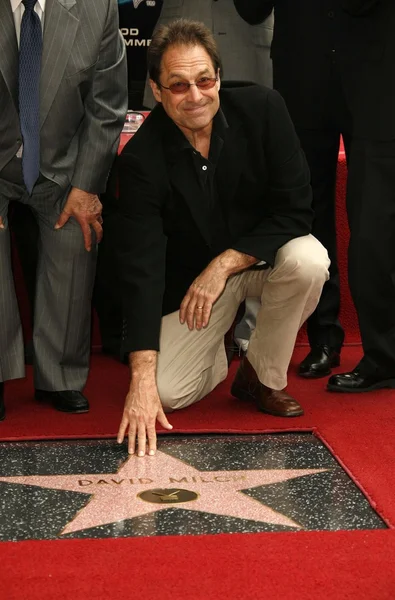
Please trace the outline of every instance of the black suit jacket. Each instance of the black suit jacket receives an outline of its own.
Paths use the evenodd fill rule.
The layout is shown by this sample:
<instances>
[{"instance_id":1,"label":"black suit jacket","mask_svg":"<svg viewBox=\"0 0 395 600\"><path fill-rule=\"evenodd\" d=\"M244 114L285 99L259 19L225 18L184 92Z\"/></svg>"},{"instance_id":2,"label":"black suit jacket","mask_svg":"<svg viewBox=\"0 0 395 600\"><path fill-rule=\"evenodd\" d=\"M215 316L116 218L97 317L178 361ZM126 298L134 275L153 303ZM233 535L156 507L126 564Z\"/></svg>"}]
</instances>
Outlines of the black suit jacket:
<instances>
[{"instance_id":1,"label":"black suit jacket","mask_svg":"<svg viewBox=\"0 0 395 600\"><path fill-rule=\"evenodd\" d=\"M115 242L121 281L125 322L123 352L159 348L159 336L162 315L178 310L189 285L213 258L208 221L202 209L200 187L188 161L188 152L180 152L173 143L180 132L159 104L126 146L118 161L119 193L117 237ZM310 178L306 161L283 100L277 92L255 85L220 91L221 107L228 124L215 175L218 197L229 231L229 246L273 265L277 250L291 239L309 234L312 220Z\"/></svg>"},{"instance_id":2,"label":"black suit jacket","mask_svg":"<svg viewBox=\"0 0 395 600\"><path fill-rule=\"evenodd\" d=\"M353 133L357 136L386 140L395 138L395 0L274 0L268 2L264 0L233 0L240 15L251 24L262 22L274 7L275 11L275 20L272 50L274 87L283 95L296 127L311 128L322 127L327 111L328 91L333 82L331 78L335 66L343 86L345 97L352 116Z\"/></svg>"}]
</instances>

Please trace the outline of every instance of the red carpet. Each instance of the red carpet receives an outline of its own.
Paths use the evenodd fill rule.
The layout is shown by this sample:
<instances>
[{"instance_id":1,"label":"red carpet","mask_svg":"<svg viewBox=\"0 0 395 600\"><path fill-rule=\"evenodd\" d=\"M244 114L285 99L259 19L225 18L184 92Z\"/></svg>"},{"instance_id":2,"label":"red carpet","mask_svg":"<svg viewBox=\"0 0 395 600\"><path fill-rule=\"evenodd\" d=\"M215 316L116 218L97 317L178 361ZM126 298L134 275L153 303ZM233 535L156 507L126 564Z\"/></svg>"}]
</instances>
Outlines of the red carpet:
<instances>
[{"instance_id":1,"label":"red carpet","mask_svg":"<svg viewBox=\"0 0 395 600\"><path fill-rule=\"evenodd\" d=\"M388 531L375 531L323 533L312 532L220 535L216 536L103 540L67 540L56 542L27 542L0 544L0 597L5 600L86 600L90 598L101 600L114 600L118 598L148 600L271 600L393 600L395 593L394 561L395 551L395 536Z\"/></svg>"}]
</instances>

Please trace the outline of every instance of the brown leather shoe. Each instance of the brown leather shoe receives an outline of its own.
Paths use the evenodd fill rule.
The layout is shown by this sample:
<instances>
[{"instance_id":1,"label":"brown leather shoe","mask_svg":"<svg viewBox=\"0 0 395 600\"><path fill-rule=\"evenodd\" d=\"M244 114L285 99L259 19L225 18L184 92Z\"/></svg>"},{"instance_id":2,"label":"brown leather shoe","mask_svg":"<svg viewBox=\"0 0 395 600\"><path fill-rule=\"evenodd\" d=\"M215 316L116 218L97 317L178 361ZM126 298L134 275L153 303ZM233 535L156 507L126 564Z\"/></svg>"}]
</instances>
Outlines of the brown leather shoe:
<instances>
[{"instance_id":1,"label":"brown leather shoe","mask_svg":"<svg viewBox=\"0 0 395 600\"><path fill-rule=\"evenodd\" d=\"M258 410L275 416L288 417L294 417L304 415L303 409L296 400L289 395L283 390L274 390L266 386L259 381L254 369L245 356L241 362L232 385L231 391L232 395L242 400L252 400L256 403Z\"/></svg>"}]
</instances>

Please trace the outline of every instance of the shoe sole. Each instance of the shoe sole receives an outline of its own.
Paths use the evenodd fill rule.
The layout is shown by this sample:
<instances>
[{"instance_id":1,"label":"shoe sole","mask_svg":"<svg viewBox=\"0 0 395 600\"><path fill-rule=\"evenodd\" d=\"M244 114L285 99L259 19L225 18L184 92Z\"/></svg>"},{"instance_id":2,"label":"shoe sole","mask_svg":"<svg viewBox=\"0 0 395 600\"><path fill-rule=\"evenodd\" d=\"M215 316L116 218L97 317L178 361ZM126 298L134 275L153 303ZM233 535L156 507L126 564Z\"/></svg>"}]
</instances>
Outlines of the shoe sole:
<instances>
[{"instance_id":1,"label":"shoe sole","mask_svg":"<svg viewBox=\"0 0 395 600\"><path fill-rule=\"evenodd\" d=\"M64 409L54 406L55 409L61 412L62 412L70 414L81 414L89 412L89 408L85 409L78 409L72 410Z\"/></svg>"},{"instance_id":2,"label":"shoe sole","mask_svg":"<svg viewBox=\"0 0 395 600\"><path fill-rule=\"evenodd\" d=\"M316 379L325 377L331 374L333 368L335 368L340 366L340 359L335 359L337 360L332 361L329 368L324 372L316 372L318 373L311 372L301 373L299 370L297 374L301 377L308 379Z\"/></svg>"},{"instance_id":3,"label":"shoe sole","mask_svg":"<svg viewBox=\"0 0 395 600\"><path fill-rule=\"evenodd\" d=\"M381 389L395 389L395 379L391 379L389 380L384 380L366 388L356 388L352 389L339 386L332 385L328 383L327 386L327 390L331 392L352 393L361 393L373 391Z\"/></svg>"},{"instance_id":4,"label":"shoe sole","mask_svg":"<svg viewBox=\"0 0 395 600\"><path fill-rule=\"evenodd\" d=\"M244 402L254 402L254 404L257 404L255 397L243 390L238 390L231 387L231 394L238 399ZM274 416L286 418L293 417L297 417L305 414L302 408L301 411L290 414L286 414L280 413L273 411L264 410L263 408L258 405L257 407L260 412Z\"/></svg>"},{"instance_id":5,"label":"shoe sole","mask_svg":"<svg viewBox=\"0 0 395 600\"><path fill-rule=\"evenodd\" d=\"M40 402L46 402L52 404L53 407L58 411L70 414L81 414L89 412L89 408L75 409L70 410L61 408L55 405L52 400L40 394L35 393L35 400L39 401Z\"/></svg>"},{"instance_id":6,"label":"shoe sole","mask_svg":"<svg viewBox=\"0 0 395 600\"><path fill-rule=\"evenodd\" d=\"M331 374L331 369L326 370L328 371L317 373L298 373L300 377L302 377L306 379L317 379L325 377Z\"/></svg>"}]
</instances>

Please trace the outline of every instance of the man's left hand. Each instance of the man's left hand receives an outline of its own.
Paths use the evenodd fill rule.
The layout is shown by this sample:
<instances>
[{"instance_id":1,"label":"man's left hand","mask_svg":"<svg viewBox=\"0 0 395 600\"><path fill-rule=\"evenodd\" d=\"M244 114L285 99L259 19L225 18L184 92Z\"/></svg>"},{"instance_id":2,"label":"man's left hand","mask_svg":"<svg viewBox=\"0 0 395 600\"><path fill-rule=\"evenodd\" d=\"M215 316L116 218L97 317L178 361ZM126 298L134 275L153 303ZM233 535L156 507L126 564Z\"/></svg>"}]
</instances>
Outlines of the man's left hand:
<instances>
[{"instance_id":1,"label":"man's left hand","mask_svg":"<svg viewBox=\"0 0 395 600\"><path fill-rule=\"evenodd\" d=\"M91 251L92 241L91 226L96 234L96 239L98 243L101 241L103 233L101 211L102 213L102 205L97 195L86 192L77 188L72 188L61 214L54 228L59 229L66 224L70 217L74 217L78 222L81 228L83 234L85 247L87 251Z\"/></svg>"},{"instance_id":2,"label":"man's left hand","mask_svg":"<svg viewBox=\"0 0 395 600\"><path fill-rule=\"evenodd\" d=\"M228 249L216 257L194 281L188 290L181 304L180 311L180 321L182 325L186 320L190 330L194 330L194 326L198 330L208 325L210 318L213 305L223 293L227 280L230 276L240 272L248 268L257 263L259 259L250 255L232 249Z\"/></svg>"},{"instance_id":3,"label":"man's left hand","mask_svg":"<svg viewBox=\"0 0 395 600\"><path fill-rule=\"evenodd\" d=\"M190 330L194 330L195 325L197 330L207 326L209 322L213 305L218 299L222 293L225 287L227 279L227 274L219 265L216 261L213 261L193 282L187 292L181 304L180 311L180 321L182 325L186 321Z\"/></svg>"}]
</instances>

